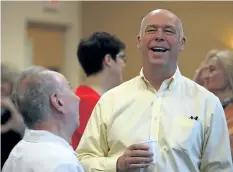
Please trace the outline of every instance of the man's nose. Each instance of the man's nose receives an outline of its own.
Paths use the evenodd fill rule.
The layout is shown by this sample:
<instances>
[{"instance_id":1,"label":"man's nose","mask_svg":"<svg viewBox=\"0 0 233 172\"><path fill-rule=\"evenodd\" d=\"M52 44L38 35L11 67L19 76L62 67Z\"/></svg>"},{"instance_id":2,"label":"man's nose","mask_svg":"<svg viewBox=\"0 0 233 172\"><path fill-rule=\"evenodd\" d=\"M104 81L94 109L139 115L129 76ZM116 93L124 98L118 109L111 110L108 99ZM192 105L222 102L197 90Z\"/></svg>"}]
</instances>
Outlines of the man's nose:
<instances>
[{"instance_id":1,"label":"man's nose","mask_svg":"<svg viewBox=\"0 0 233 172\"><path fill-rule=\"evenodd\" d=\"M156 41L160 42L165 40L164 37L164 33L162 29L158 29L155 34L155 41Z\"/></svg>"},{"instance_id":2,"label":"man's nose","mask_svg":"<svg viewBox=\"0 0 233 172\"><path fill-rule=\"evenodd\" d=\"M125 68L126 66L126 61L123 61L122 67Z\"/></svg>"}]
</instances>

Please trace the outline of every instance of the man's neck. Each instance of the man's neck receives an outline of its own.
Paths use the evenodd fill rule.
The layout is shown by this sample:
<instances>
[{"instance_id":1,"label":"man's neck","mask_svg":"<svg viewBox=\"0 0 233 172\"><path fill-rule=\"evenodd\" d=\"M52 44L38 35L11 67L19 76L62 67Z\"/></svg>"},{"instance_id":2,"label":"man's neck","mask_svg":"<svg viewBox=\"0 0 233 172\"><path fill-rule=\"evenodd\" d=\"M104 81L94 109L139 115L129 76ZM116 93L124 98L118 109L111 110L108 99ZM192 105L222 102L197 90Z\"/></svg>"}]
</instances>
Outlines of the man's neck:
<instances>
[{"instance_id":1,"label":"man's neck","mask_svg":"<svg viewBox=\"0 0 233 172\"><path fill-rule=\"evenodd\" d=\"M112 79L107 76L109 75L107 75L103 72L99 73L98 74L87 77L83 84L84 85L85 85L91 88L101 95L103 94L110 89L111 89L112 85L111 80Z\"/></svg>"},{"instance_id":2,"label":"man's neck","mask_svg":"<svg viewBox=\"0 0 233 172\"><path fill-rule=\"evenodd\" d=\"M175 68L171 70L167 68L163 68L151 67L150 68L146 67L148 68L143 68L143 73L146 78L150 83L156 90L160 90L159 89L161 86L164 80L171 78L174 74L176 72L176 68Z\"/></svg>"},{"instance_id":3,"label":"man's neck","mask_svg":"<svg viewBox=\"0 0 233 172\"><path fill-rule=\"evenodd\" d=\"M63 128L57 125L58 124L53 124L50 122L42 122L38 124L37 124L32 128L35 130L44 130L49 132L62 138L68 142L69 144L71 136L72 135L67 134L63 129L60 128Z\"/></svg>"}]
</instances>

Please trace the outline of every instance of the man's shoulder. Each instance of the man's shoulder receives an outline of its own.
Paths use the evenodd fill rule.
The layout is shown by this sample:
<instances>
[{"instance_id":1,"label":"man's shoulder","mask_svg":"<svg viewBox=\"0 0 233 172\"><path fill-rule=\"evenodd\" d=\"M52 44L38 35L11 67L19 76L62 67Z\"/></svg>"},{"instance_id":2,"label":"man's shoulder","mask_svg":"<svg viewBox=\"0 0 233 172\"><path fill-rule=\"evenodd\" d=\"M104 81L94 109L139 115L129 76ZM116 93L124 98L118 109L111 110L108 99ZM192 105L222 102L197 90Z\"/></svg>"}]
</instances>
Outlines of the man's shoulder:
<instances>
[{"instance_id":1,"label":"man's shoulder","mask_svg":"<svg viewBox=\"0 0 233 172\"><path fill-rule=\"evenodd\" d=\"M137 76L129 80L124 82L108 91L107 93L117 93L121 92L130 91L138 88L140 79L140 76Z\"/></svg>"},{"instance_id":2,"label":"man's shoulder","mask_svg":"<svg viewBox=\"0 0 233 172\"><path fill-rule=\"evenodd\" d=\"M138 91L140 76L137 76L133 78L127 81L126 81L119 85L111 89L105 93L101 96L100 100L111 99L114 97L117 97L119 99L123 98L124 100L127 96L128 97L132 95L136 94L137 90Z\"/></svg>"},{"instance_id":3,"label":"man's shoulder","mask_svg":"<svg viewBox=\"0 0 233 172\"><path fill-rule=\"evenodd\" d=\"M32 163L41 162L48 163L46 162L50 163L54 162L55 163L57 162L66 160L73 161L76 159L74 153L71 148L69 149L63 145L51 142L34 143L26 142L23 140L22 139L22 143L14 153L20 154L20 152L22 153L22 157L20 158L26 158L24 159ZM37 156L32 156L35 155Z\"/></svg>"},{"instance_id":4,"label":"man's shoulder","mask_svg":"<svg viewBox=\"0 0 233 172\"><path fill-rule=\"evenodd\" d=\"M45 144L38 147L37 156L34 160L34 163L39 162L43 164L48 167L48 168L53 169L61 165L62 164L66 164L72 166L77 166L78 164L77 159L73 151L61 145L57 144L47 143L49 144ZM44 148L44 151L41 150Z\"/></svg>"},{"instance_id":5,"label":"man's shoulder","mask_svg":"<svg viewBox=\"0 0 233 172\"><path fill-rule=\"evenodd\" d=\"M181 88L184 93L185 91L186 96L191 97L189 98L194 98L196 99L209 101L217 103L216 102L220 100L211 92L202 86L198 84L192 80L184 76L182 76L183 80L183 86Z\"/></svg>"},{"instance_id":6,"label":"man's shoulder","mask_svg":"<svg viewBox=\"0 0 233 172\"><path fill-rule=\"evenodd\" d=\"M84 172L84 170L82 166L81 165L81 164L76 165L72 164L62 163L64 164L60 164L53 169L52 172Z\"/></svg>"},{"instance_id":7,"label":"man's shoulder","mask_svg":"<svg viewBox=\"0 0 233 172\"><path fill-rule=\"evenodd\" d=\"M141 76L137 76L111 89L106 92L101 96L97 94L90 88L81 85L76 89L75 94L80 97L81 106L89 105L93 105L95 106L98 102L102 102L103 100L110 101L111 101L117 97L118 98L125 98L125 97L135 93L135 92L132 91L138 88L140 77Z\"/></svg>"},{"instance_id":8,"label":"man's shoulder","mask_svg":"<svg viewBox=\"0 0 233 172\"><path fill-rule=\"evenodd\" d=\"M32 170L36 172L41 172L45 171L48 172L73 171L82 172L83 170L82 166L80 164L75 156L71 156L71 154L63 151L55 151L58 149L54 149L54 150L50 148L43 151L39 149L35 155L35 151L32 155L28 151L28 155L24 154L22 155L24 156L10 156L4 166L4 172L12 171L13 172L22 171L26 172Z\"/></svg>"},{"instance_id":9,"label":"man's shoulder","mask_svg":"<svg viewBox=\"0 0 233 172\"><path fill-rule=\"evenodd\" d=\"M57 160L57 159L61 161L66 160L72 161L76 160L75 152L70 148L68 148L62 145L56 144L50 143L52 144L47 144L46 149L47 150L48 150L46 154L47 154L48 157L52 160L52 159Z\"/></svg>"},{"instance_id":10,"label":"man's shoulder","mask_svg":"<svg viewBox=\"0 0 233 172\"><path fill-rule=\"evenodd\" d=\"M70 149L66 149L68 148L62 146L58 146L54 149L53 149L55 147L51 145L49 146L51 151L47 151L49 152L46 155L46 159L44 156L44 160L41 161L44 161L47 165L47 161L49 163L48 166L49 167L54 170L51 171L63 171L63 169L69 171L68 169L70 169L72 171L79 171L78 169L80 168L81 170L81 166L78 160L75 155L75 152ZM41 158L43 158L42 156Z\"/></svg>"},{"instance_id":11,"label":"man's shoulder","mask_svg":"<svg viewBox=\"0 0 233 172\"><path fill-rule=\"evenodd\" d=\"M56 142L30 142L26 141L23 139L15 146L10 154L6 163L6 169L12 169L14 168L13 172L17 171L16 167L17 168L21 168L22 170L20 171L27 171L27 169L32 169L36 172L39 171L43 171L42 168L45 171L50 171L50 169L54 169L62 164L64 164L70 166L76 166L76 167L80 166L79 162L78 162L74 152L70 146L70 148L65 146L61 144L57 144Z\"/></svg>"}]
</instances>

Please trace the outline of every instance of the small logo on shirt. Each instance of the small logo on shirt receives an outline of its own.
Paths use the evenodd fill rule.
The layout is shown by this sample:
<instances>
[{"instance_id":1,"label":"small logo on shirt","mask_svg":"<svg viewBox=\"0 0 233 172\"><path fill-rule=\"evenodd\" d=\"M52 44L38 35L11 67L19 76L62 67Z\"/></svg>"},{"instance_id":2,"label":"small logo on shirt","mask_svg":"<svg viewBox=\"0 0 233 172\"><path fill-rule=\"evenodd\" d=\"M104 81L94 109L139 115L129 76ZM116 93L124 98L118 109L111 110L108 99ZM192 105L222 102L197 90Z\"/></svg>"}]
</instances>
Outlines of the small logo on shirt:
<instances>
[{"instance_id":1,"label":"small logo on shirt","mask_svg":"<svg viewBox=\"0 0 233 172\"><path fill-rule=\"evenodd\" d=\"M197 121L198 120L198 116L193 117L192 115L189 119L196 120Z\"/></svg>"}]
</instances>

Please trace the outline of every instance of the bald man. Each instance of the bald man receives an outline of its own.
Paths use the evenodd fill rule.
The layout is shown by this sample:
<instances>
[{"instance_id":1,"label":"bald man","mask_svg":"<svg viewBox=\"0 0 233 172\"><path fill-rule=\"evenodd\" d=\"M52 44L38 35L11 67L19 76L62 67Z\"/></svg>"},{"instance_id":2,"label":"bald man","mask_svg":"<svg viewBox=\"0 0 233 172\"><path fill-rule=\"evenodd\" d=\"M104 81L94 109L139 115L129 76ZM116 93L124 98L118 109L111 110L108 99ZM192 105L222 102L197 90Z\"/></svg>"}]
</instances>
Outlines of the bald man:
<instances>
[{"instance_id":1,"label":"bald man","mask_svg":"<svg viewBox=\"0 0 233 172\"><path fill-rule=\"evenodd\" d=\"M75 129L79 126L78 111L79 98L72 91L68 82L63 75L37 66L33 66L23 71L18 82L17 83L13 94L14 99L27 128L23 138L13 149L3 167L3 172L84 172L82 166L78 161L72 148L69 144L70 139Z\"/></svg>"},{"instance_id":2,"label":"bald man","mask_svg":"<svg viewBox=\"0 0 233 172\"><path fill-rule=\"evenodd\" d=\"M203 172L228 172L233 171L231 157L228 133L226 121L223 109L220 102L217 97L205 89L182 75L179 70L178 65L178 56L185 46L185 40L181 20L174 14L166 10L158 9L151 12L145 16L141 23L141 27L137 39L138 43L137 46L142 55L142 67L140 75L107 92L96 105L77 150L79 159L87 172L99 171L116 172L138 172Z\"/></svg>"}]
</instances>

